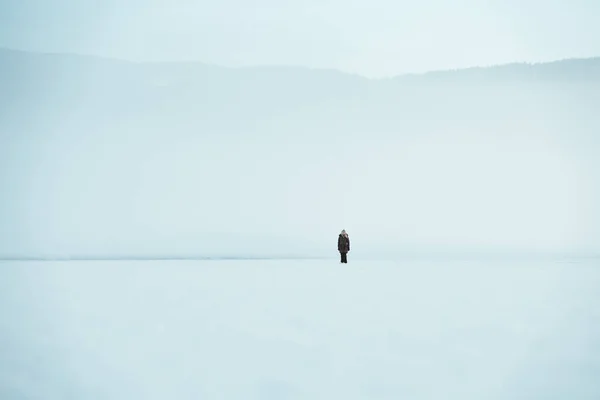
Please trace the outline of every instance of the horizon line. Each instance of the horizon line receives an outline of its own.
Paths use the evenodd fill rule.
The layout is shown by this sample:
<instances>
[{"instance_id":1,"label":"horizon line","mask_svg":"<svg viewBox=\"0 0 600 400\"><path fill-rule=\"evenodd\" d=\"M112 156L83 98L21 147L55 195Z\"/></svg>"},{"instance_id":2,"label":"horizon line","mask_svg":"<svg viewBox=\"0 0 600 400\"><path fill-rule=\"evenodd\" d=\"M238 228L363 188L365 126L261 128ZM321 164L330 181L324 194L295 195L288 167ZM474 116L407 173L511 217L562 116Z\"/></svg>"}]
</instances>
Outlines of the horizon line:
<instances>
[{"instance_id":1,"label":"horizon line","mask_svg":"<svg viewBox=\"0 0 600 400\"><path fill-rule=\"evenodd\" d=\"M0 256L0 262L13 261L38 261L42 262L65 261L244 261L275 260L328 260L337 258L337 254L328 256L321 255L307 256L283 255L269 255L211 256L86 256ZM443 258L447 259L460 258L483 257L497 258L507 257L557 259L557 258L600 259L600 253L596 252L545 252L523 251L453 251L436 251L434 252L403 252L391 253L387 252L379 255L373 254L358 254L353 258L358 259L395 260L406 258Z\"/></svg>"}]
</instances>

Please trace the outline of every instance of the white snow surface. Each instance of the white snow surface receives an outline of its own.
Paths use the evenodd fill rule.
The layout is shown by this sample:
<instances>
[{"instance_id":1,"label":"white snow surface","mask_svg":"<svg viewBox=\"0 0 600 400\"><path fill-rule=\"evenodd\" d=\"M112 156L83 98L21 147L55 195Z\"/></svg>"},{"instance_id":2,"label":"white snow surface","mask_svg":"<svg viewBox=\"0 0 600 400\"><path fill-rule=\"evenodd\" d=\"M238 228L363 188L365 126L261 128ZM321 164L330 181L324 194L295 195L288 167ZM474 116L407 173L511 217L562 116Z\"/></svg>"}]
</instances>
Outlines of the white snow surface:
<instances>
[{"instance_id":1,"label":"white snow surface","mask_svg":"<svg viewBox=\"0 0 600 400\"><path fill-rule=\"evenodd\" d=\"M461 399L600 399L600 262L591 260L583 261L506 262L494 261L382 261L352 260L345 266L334 260L3 262L0 270L0 399L77 399L146 400L159 399Z\"/></svg>"}]
</instances>

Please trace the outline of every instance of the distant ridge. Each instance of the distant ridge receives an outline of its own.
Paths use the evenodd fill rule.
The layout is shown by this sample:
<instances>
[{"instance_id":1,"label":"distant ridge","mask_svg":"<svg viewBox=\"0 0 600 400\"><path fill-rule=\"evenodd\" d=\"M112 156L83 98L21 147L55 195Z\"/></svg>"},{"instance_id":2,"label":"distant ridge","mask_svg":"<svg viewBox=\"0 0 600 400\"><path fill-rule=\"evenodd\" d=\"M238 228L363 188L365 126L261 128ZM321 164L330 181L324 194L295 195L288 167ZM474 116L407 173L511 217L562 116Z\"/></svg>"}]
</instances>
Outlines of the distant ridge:
<instances>
[{"instance_id":1,"label":"distant ridge","mask_svg":"<svg viewBox=\"0 0 600 400\"><path fill-rule=\"evenodd\" d=\"M368 78L362 75L333 68L321 68L287 65L256 65L232 67L192 60L184 61L135 61L122 58L88 54L65 52L37 52L4 47L0 47L0 56L4 53L12 53L16 55L46 57L61 57L75 59L85 59L144 66L182 66L202 68L214 68L235 71L303 71L346 75L374 81L384 81L392 79L402 79L420 77L428 77L459 73L464 74L475 74L487 71L518 70L522 70L541 67L555 70L570 67L579 67L586 70L593 69L597 72L600 67L600 56L565 58L545 61L529 62L524 61L505 63L501 64L449 69L436 69L418 72L403 73L381 78Z\"/></svg>"},{"instance_id":2,"label":"distant ridge","mask_svg":"<svg viewBox=\"0 0 600 400\"><path fill-rule=\"evenodd\" d=\"M538 151L544 152L550 138L555 147L568 146L574 157L563 156L565 164L582 170L580 187L599 182L597 165L600 92L600 58L565 59L544 63L521 63L404 75L387 79L369 79L330 70L289 67L228 68L199 63L138 63L81 55L42 54L0 49L0 168L3 204L0 208L0 257L15 259L123 259L214 259L275 258L307 255L332 256L330 238L321 215L310 215L308 221L280 218L305 206L278 186L315 154L314 174L324 172L323 186L312 187L308 179L301 184L318 192L336 182L329 170L346 150L340 144L353 142L347 162L359 165L371 159L361 155L368 150L381 151L389 161L397 154L408 154L413 143L441 138L445 140L509 136L539 140ZM406 243L389 242L376 232L368 232L358 249L380 249L371 253L386 258L408 255L421 240L411 236L414 227L405 224L404 217L413 211L384 201L389 216L379 222L399 225ZM240 207L244 215L257 214L239 222L217 198L249 196L252 208ZM152 200L144 211L132 213L130 207L146 199L155 199L174 184L171 175L176 176L178 193L165 199L165 205ZM237 239L216 237L205 230L230 228L242 224L255 224L244 228L246 237ZM390 174L381 195L393 195L390 185L398 185L398 191L406 190L401 172L397 181L384 162L372 170ZM180 232L178 209L183 205L197 218ZM259 161L251 180L242 179L242 168ZM82 164L88 168L86 177L67 177ZM299 227L296 239L279 241L282 235ZM211 200L205 210L194 210L201 206L205 192ZM419 195L417 182L408 182L412 196ZM265 238L253 231L263 229L276 237ZM141 185L131 184L142 177L155 177ZM145 230L146 223L160 222L161 227ZM588 220L590 239L597 221ZM504 162L511 163L511 152L505 149ZM375 192L371 204L377 208L380 199ZM429 170L426 175L434 182L438 175ZM66 207L66 201L78 201L77 207ZM108 193L112 195L107 205L101 203ZM89 216L106 215L106 222ZM350 187L361 190L349 176ZM238 158L245 163L231 168ZM315 208L321 194L315 191ZM159 151L164 158L150 156ZM219 167L224 174L215 179ZM514 193L525 199L526 193ZM364 219L371 210L363 210Z\"/></svg>"}]
</instances>

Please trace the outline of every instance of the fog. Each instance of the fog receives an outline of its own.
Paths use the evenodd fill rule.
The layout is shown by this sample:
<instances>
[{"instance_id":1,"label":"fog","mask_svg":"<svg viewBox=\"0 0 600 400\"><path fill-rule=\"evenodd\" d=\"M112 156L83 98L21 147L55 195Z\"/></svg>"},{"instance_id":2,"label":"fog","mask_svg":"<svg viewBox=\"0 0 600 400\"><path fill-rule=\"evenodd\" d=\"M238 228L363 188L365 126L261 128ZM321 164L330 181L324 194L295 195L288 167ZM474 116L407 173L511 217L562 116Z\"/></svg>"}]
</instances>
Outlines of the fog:
<instances>
[{"instance_id":1,"label":"fog","mask_svg":"<svg viewBox=\"0 0 600 400\"><path fill-rule=\"evenodd\" d=\"M600 394L598 353L600 349L598 315L600 277L597 262L502 263L498 262L392 262L351 261L343 268L326 261L208 261L0 263L0 305L1 321L0 396L4 399L198 399L386 398L439 399L596 399Z\"/></svg>"},{"instance_id":2,"label":"fog","mask_svg":"<svg viewBox=\"0 0 600 400\"><path fill-rule=\"evenodd\" d=\"M0 254L6 257L181 256L266 256L323 257L335 252L335 239L341 228L350 232L356 253L366 257L403 252L510 252L597 253L600 248L598 200L600 176L596 155L600 147L596 133L600 127L594 106L598 100L598 59L403 76L389 80L372 80L336 72L295 68L230 69L193 64L142 64L80 56L46 55L3 50L2 59L4 93L0 136L2 207Z\"/></svg>"},{"instance_id":3,"label":"fog","mask_svg":"<svg viewBox=\"0 0 600 400\"><path fill-rule=\"evenodd\" d=\"M243 235L242 242L225 238L226 244L220 246L225 256L247 250L244 242L261 236L293 240L297 243L272 242L272 246L291 246L288 251L319 251L318 242L332 246L340 229L347 228L361 247L421 245L455 247L463 249L569 250L598 245L597 231L595 177L557 144L531 138L456 135L369 143L365 140L340 137L341 143L285 137L257 140L253 137L167 138L151 141L127 133L116 140L70 137L65 140L42 140L21 151L28 159L14 162L30 164L26 174L12 171L25 178L16 192L7 193L6 200L13 200L17 213L6 216L27 231L26 244L43 253L112 254L116 253L203 254L208 250L197 248L204 235L233 233ZM270 255L285 249L260 247ZM307 248L309 242L317 247Z\"/></svg>"}]
</instances>

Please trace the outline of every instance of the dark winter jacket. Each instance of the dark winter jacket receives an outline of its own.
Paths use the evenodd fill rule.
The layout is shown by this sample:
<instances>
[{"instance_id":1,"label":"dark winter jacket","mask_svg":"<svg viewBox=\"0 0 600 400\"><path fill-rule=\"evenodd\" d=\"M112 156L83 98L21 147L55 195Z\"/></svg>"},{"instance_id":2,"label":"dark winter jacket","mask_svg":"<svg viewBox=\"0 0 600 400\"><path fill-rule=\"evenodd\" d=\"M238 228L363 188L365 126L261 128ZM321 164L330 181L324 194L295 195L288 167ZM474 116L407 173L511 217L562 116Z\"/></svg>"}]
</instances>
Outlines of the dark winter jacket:
<instances>
[{"instance_id":1,"label":"dark winter jacket","mask_svg":"<svg viewBox=\"0 0 600 400\"><path fill-rule=\"evenodd\" d=\"M338 251L341 253L346 253L350 251L350 244L349 237L340 234L338 240Z\"/></svg>"}]
</instances>

